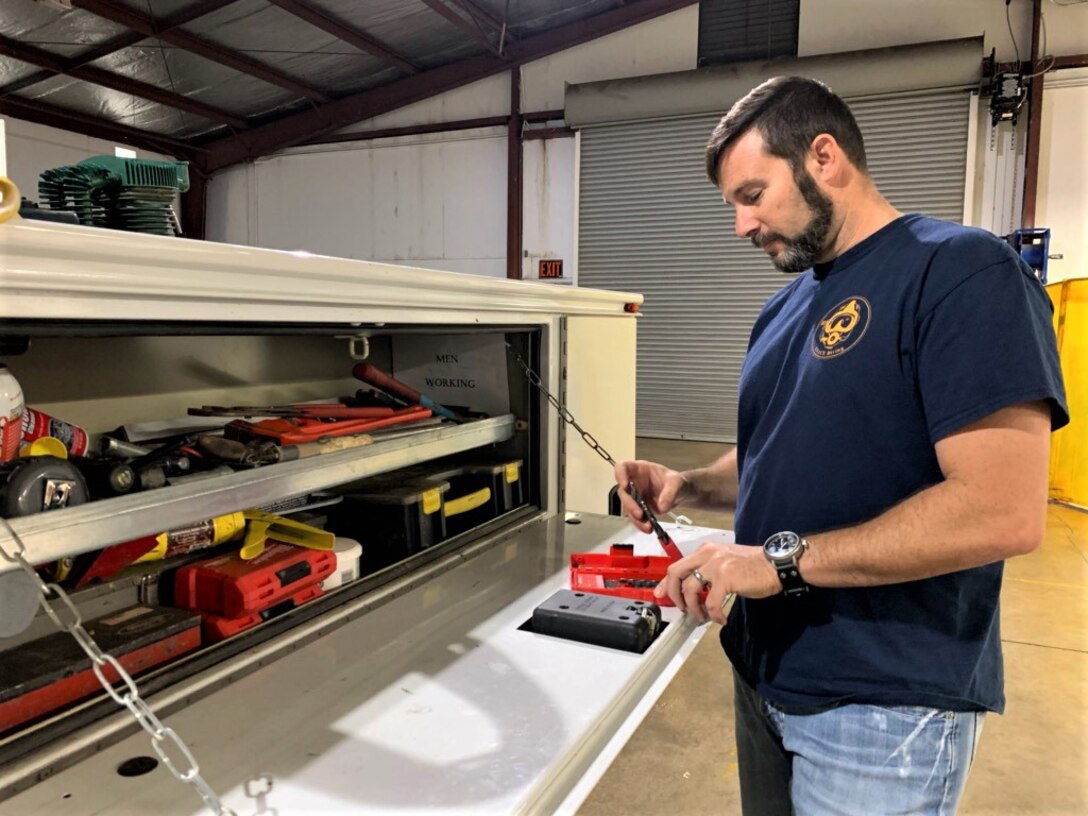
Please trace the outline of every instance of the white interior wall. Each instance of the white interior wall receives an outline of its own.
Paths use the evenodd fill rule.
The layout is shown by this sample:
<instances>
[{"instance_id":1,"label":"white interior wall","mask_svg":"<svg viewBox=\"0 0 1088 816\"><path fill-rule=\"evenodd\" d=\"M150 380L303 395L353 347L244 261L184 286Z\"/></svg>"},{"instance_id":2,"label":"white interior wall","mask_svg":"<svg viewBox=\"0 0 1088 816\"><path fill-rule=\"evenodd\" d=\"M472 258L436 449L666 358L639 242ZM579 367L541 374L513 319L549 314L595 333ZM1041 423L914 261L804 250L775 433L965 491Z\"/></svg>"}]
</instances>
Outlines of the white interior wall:
<instances>
[{"instance_id":1,"label":"white interior wall","mask_svg":"<svg viewBox=\"0 0 1088 816\"><path fill-rule=\"evenodd\" d=\"M687 70L697 67L698 21L698 5L694 4L672 13L571 48L527 64L522 71L522 110L527 111L563 109L566 85L608 79L614 79Z\"/></svg>"},{"instance_id":2,"label":"white interior wall","mask_svg":"<svg viewBox=\"0 0 1088 816\"><path fill-rule=\"evenodd\" d=\"M1048 266L1048 280L1054 282L1074 277L1088 277L1088 164L1085 159L1088 136L1088 69L1072 69L1048 75L1045 79L1042 114L1036 226L1051 228L1050 259Z\"/></svg>"},{"instance_id":3,"label":"white interior wall","mask_svg":"<svg viewBox=\"0 0 1088 816\"><path fill-rule=\"evenodd\" d=\"M59 129L12 118L5 118L7 175L19 188L22 195L32 200L38 201L37 187L39 175L45 170L77 163L82 160L97 155L114 155L114 148L119 145L136 150L138 157L165 161L171 157L134 148L129 145L95 138Z\"/></svg>"},{"instance_id":4,"label":"white interior wall","mask_svg":"<svg viewBox=\"0 0 1088 816\"><path fill-rule=\"evenodd\" d=\"M505 116L509 112L510 92L509 73L493 76L375 117L360 121L338 132L352 132L500 116Z\"/></svg>"},{"instance_id":5,"label":"white interior wall","mask_svg":"<svg viewBox=\"0 0 1088 816\"><path fill-rule=\"evenodd\" d=\"M452 134L435 134L294 149L215 177L210 184L208 234L214 240L502 277L506 274L505 176L506 146L505 129L495 128ZM231 212L228 218L217 217L225 209Z\"/></svg>"},{"instance_id":6,"label":"white interior wall","mask_svg":"<svg viewBox=\"0 0 1088 816\"><path fill-rule=\"evenodd\" d=\"M576 283L575 250L575 215L572 203L575 199L575 138L568 137L523 142L523 279L539 279L539 259L563 260L563 283Z\"/></svg>"}]
</instances>

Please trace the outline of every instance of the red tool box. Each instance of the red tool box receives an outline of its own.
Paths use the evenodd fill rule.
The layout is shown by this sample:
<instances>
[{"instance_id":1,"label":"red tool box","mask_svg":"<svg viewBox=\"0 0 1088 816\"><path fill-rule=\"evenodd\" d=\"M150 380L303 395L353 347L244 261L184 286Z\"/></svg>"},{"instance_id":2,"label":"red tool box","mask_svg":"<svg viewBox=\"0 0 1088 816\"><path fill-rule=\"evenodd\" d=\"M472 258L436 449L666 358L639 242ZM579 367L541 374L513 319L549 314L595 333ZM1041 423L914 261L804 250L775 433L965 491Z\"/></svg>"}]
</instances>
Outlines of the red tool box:
<instances>
[{"instance_id":1,"label":"red tool box","mask_svg":"<svg viewBox=\"0 0 1088 816\"><path fill-rule=\"evenodd\" d=\"M664 578L673 558L666 556L634 556L632 544L611 545L609 553L576 553L571 555L570 582L572 590L611 595L654 603L660 606L673 606L672 600L668 596L657 598L653 596L653 589ZM706 591L701 594L705 601Z\"/></svg>"},{"instance_id":2,"label":"red tool box","mask_svg":"<svg viewBox=\"0 0 1088 816\"><path fill-rule=\"evenodd\" d=\"M298 590L293 595L262 611L249 613L236 617L226 617L202 612L204 640L209 643L215 643L254 627L265 621L272 619L324 594L319 582Z\"/></svg>"},{"instance_id":3,"label":"red tool box","mask_svg":"<svg viewBox=\"0 0 1088 816\"><path fill-rule=\"evenodd\" d=\"M281 601L295 596L302 589L321 582L336 570L336 554L330 550L313 550L271 542L261 555L251 560L243 560L235 553L190 564L178 570L175 579L175 604L181 607L227 618L237 618L267 610Z\"/></svg>"},{"instance_id":4,"label":"red tool box","mask_svg":"<svg viewBox=\"0 0 1088 816\"><path fill-rule=\"evenodd\" d=\"M68 633L55 633L18 646L3 654L0 675L0 733L40 717L97 692L101 687L84 652ZM131 675L136 675L197 648L200 644L200 618L191 612L172 608L137 606L86 623L85 628L104 651L112 654ZM118 677L114 669L107 664L102 670L109 681L116 682Z\"/></svg>"}]
</instances>

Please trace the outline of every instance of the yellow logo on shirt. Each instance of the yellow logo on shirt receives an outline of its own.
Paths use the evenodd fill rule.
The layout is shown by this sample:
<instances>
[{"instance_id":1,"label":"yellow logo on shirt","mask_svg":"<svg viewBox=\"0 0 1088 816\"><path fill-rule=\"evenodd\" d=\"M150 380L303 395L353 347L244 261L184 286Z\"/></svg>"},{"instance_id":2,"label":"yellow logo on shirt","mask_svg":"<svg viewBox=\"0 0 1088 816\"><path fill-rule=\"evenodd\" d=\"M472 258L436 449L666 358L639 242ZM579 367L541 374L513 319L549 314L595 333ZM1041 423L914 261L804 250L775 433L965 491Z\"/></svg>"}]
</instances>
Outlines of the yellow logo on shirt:
<instances>
[{"instance_id":1,"label":"yellow logo on shirt","mask_svg":"<svg viewBox=\"0 0 1088 816\"><path fill-rule=\"evenodd\" d=\"M840 303L818 322L815 329L812 351L817 358L828 359L844 354L860 342L868 327L871 315L871 306L865 298L858 296L853 296Z\"/></svg>"}]
</instances>

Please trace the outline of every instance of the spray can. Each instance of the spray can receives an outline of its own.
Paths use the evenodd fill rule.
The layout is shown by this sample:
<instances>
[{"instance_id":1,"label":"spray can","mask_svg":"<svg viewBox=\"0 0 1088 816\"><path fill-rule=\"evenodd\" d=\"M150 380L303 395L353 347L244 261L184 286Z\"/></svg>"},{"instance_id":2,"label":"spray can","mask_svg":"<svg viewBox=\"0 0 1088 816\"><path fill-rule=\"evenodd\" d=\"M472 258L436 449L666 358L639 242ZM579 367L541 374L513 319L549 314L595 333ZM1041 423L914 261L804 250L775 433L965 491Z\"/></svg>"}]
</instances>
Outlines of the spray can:
<instances>
[{"instance_id":1,"label":"spray can","mask_svg":"<svg viewBox=\"0 0 1088 816\"><path fill-rule=\"evenodd\" d=\"M86 431L80 427L51 416L37 409L26 407L22 416L22 439L28 443L45 436L55 437L64 443L70 453L75 456L84 456L88 449L88 436Z\"/></svg>"},{"instance_id":2,"label":"spray can","mask_svg":"<svg viewBox=\"0 0 1088 816\"><path fill-rule=\"evenodd\" d=\"M137 560L137 563L158 560L212 547L241 537L245 531L245 519L242 513L238 512L217 517L186 527L162 533L155 537L157 544L153 549Z\"/></svg>"},{"instance_id":3,"label":"spray can","mask_svg":"<svg viewBox=\"0 0 1088 816\"><path fill-rule=\"evenodd\" d=\"M0 364L0 463L14 460L18 454L21 432L21 423L24 411L23 393L18 382L5 365Z\"/></svg>"}]
</instances>

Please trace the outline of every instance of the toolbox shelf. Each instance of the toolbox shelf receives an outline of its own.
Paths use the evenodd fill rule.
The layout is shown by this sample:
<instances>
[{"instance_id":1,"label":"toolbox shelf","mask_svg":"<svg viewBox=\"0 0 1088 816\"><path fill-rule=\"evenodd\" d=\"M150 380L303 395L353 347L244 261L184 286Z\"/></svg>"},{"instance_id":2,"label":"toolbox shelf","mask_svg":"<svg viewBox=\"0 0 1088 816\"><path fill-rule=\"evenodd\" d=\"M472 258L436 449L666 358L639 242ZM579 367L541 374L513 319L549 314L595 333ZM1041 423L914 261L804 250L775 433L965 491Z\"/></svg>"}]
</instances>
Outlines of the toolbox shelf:
<instances>
[{"instance_id":1,"label":"toolbox shelf","mask_svg":"<svg viewBox=\"0 0 1088 816\"><path fill-rule=\"evenodd\" d=\"M513 414L461 424L416 430L363 447L197 481L193 483L93 502L75 507L7 520L25 546L27 558L31 563L45 563L238 510L256 506L433 459L508 440L514 435L515 421ZM0 528L0 546L13 553L17 548L10 532ZM0 559L0 573L17 567L4 559Z\"/></svg>"}]
</instances>

